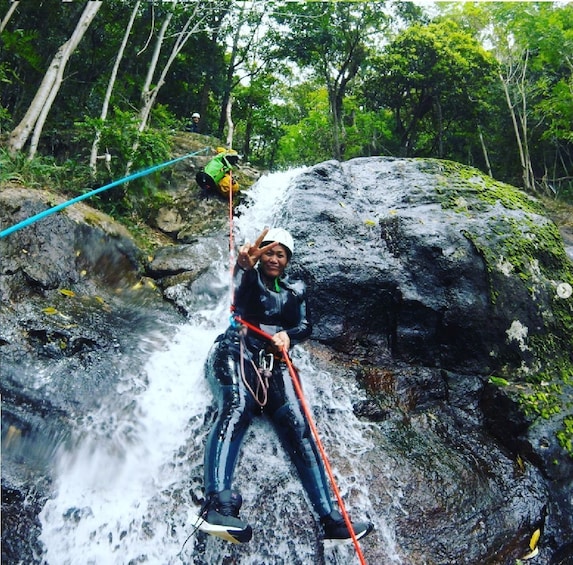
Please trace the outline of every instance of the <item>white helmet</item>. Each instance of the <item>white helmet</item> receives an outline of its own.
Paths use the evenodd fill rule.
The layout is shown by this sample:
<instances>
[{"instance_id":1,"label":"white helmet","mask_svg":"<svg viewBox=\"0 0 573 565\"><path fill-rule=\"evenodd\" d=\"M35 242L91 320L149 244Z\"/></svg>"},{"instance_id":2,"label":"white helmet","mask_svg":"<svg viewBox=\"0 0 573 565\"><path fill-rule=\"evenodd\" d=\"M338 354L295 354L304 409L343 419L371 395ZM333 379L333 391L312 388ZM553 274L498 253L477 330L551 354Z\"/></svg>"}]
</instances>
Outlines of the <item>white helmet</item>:
<instances>
[{"instance_id":1,"label":"white helmet","mask_svg":"<svg viewBox=\"0 0 573 565\"><path fill-rule=\"evenodd\" d=\"M196 112L194 112L191 117L194 118L200 118L200 114Z\"/></svg>"},{"instance_id":2,"label":"white helmet","mask_svg":"<svg viewBox=\"0 0 573 565\"><path fill-rule=\"evenodd\" d=\"M271 228L265 236L265 239L261 245L267 244L273 242L277 242L286 248L290 258L294 250L294 241L290 233L286 230L282 228Z\"/></svg>"}]
</instances>

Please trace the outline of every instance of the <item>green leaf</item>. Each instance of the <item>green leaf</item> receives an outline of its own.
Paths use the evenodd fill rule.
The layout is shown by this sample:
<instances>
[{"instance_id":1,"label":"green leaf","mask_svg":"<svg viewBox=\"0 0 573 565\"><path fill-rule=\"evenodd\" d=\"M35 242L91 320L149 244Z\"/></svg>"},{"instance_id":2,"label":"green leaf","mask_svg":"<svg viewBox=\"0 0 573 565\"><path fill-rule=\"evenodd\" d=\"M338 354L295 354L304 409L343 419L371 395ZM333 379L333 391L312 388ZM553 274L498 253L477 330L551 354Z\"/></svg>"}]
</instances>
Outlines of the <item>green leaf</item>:
<instances>
[{"instance_id":1,"label":"green leaf","mask_svg":"<svg viewBox=\"0 0 573 565\"><path fill-rule=\"evenodd\" d=\"M491 376L488 381L491 385L492 384L499 386L505 386L509 385L509 381L501 377L499 377Z\"/></svg>"}]
</instances>

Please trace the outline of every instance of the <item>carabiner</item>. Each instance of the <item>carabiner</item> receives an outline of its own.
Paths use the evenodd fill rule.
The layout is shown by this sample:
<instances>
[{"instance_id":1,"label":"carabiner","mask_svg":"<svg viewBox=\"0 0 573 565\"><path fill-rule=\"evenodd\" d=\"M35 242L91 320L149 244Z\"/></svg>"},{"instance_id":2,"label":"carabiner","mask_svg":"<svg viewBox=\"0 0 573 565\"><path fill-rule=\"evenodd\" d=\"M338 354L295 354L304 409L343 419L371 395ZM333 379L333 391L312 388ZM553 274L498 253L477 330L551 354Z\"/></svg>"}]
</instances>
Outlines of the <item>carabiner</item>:
<instances>
[{"instance_id":1,"label":"carabiner","mask_svg":"<svg viewBox=\"0 0 573 565\"><path fill-rule=\"evenodd\" d=\"M259 368L266 372L272 373L274 365L274 355L271 353L266 353L264 349L259 350Z\"/></svg>"}]
</instances>

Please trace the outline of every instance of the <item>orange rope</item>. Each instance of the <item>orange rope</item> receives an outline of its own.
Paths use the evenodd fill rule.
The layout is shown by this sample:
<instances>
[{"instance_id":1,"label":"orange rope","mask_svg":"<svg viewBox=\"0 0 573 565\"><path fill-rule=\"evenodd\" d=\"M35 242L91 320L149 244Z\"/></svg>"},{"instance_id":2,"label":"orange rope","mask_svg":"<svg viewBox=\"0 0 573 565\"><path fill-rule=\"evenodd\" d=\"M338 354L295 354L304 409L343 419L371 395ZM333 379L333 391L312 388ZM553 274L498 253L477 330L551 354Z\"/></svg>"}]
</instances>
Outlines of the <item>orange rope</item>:
<instances>
[{"instance_id":1,"label":"orange rope","mask_svg":"<svg viewBox=\"0 0 573 565\"><path fill-rule=\"evenodd\" d=\"M233 209L233 189L232 191L233 183L232 170L228 172L230 176L229 197L229 254L230 284L230 293L231 309L233 309L234 301L234 275L235 259L234 240Z\"/></svg>"},{"instance_id":2,"label":"orange rope","mask_svg":"<svg viewBox=\"0 0 573 565\"><path fill-rule=\"evenodd\" d=\"M318 431L314 423L310 409L306 401L295 369L289 357L287 350L284 346L282 349L283 357L290 373L295 389L304 412L307 419L323 461L342 514L353 541L361 565L367 565L359 544L343 500L339 490L324 448L319 436ZM254 332L267 339L272 339L272 336L262 330L239 317L235 315L235 320Z\"/></svg>"},{"instance_id":3,"label":"orange rope","mask_svg":"<svg viewBox=\"0 0 573 565\"><path fill-rule=\"evenodd\" d=\"M366 565L366 561L362 552L337 484L325 450L321 441L309 407L307 403L295 369L289 357L287 349L283 346L282 353L302 408L310 427L328 475L342 515L349 531L361 565ZM229 207L229 235L230 265L231 311L234 312L234 279L233 274L235 265L233 231L233 196L232 189L233 183L232 172L230 172ZM234 319L248 328L266 339L271 340L272 336L266 332L235 315Z\"/></svg>"}]
</instances>

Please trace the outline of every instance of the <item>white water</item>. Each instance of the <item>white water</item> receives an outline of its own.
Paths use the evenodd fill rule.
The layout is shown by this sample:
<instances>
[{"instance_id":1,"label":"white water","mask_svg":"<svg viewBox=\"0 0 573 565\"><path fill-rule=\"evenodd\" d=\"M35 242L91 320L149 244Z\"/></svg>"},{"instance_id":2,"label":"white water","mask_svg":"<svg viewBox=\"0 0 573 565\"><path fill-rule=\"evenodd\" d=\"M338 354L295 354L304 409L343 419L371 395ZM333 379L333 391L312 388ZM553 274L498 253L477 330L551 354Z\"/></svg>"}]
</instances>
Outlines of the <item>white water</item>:
<instances>
[{"instance_id":1,"label":"white water","mask_svg":"<svg viewBox=\"0 0 573 565\"><path fill-rule=\"evenodd\" d=\"M300 486L270 427L257 421L245 440L244 453L237 469L237 484L245 499L242 515L248 517L263 545L232 546L214 538L202 541L190 536L201 491L203 445L212 397L202 374L203 363L216 336L225 329L229 318L228 259L214 266L212 290L221 300L195 312L189 323L148 336L139 346L140 353L149 357L143 374L124 374L116 394L100 411L79 422L73 449L59 454L53 495L40 514L46 565L123 565L139 563L164 564L213 564L218 563L267 564L354 563L356 558L352 546L323 556L314 539L316 531L306 532L314 522ZM316 422L336 458L345 462L340 487L342 493L353 491L354 507L373 518L390 563L400 563L393 545L393 535L372 509L364 479L351 463L371 447L367 427L357 422L349 399L360 392L314 369L303 346L295 350L294 359L302 374L309 405L328 407L328 412ZM293 171L265 176L250 190L251 203L243 207L235 225L237 246L245 240L253 241L263 227L272 223L273 215L280 205ZM277 500L276 516L256 516L256 498L270 489ZM308 535L295 540L275 533L292 518ZM276 538L272 547L266 547L263 540L271 533ZM228 249L220 253L226 258Z\"/></svg>"}]
</instances>

